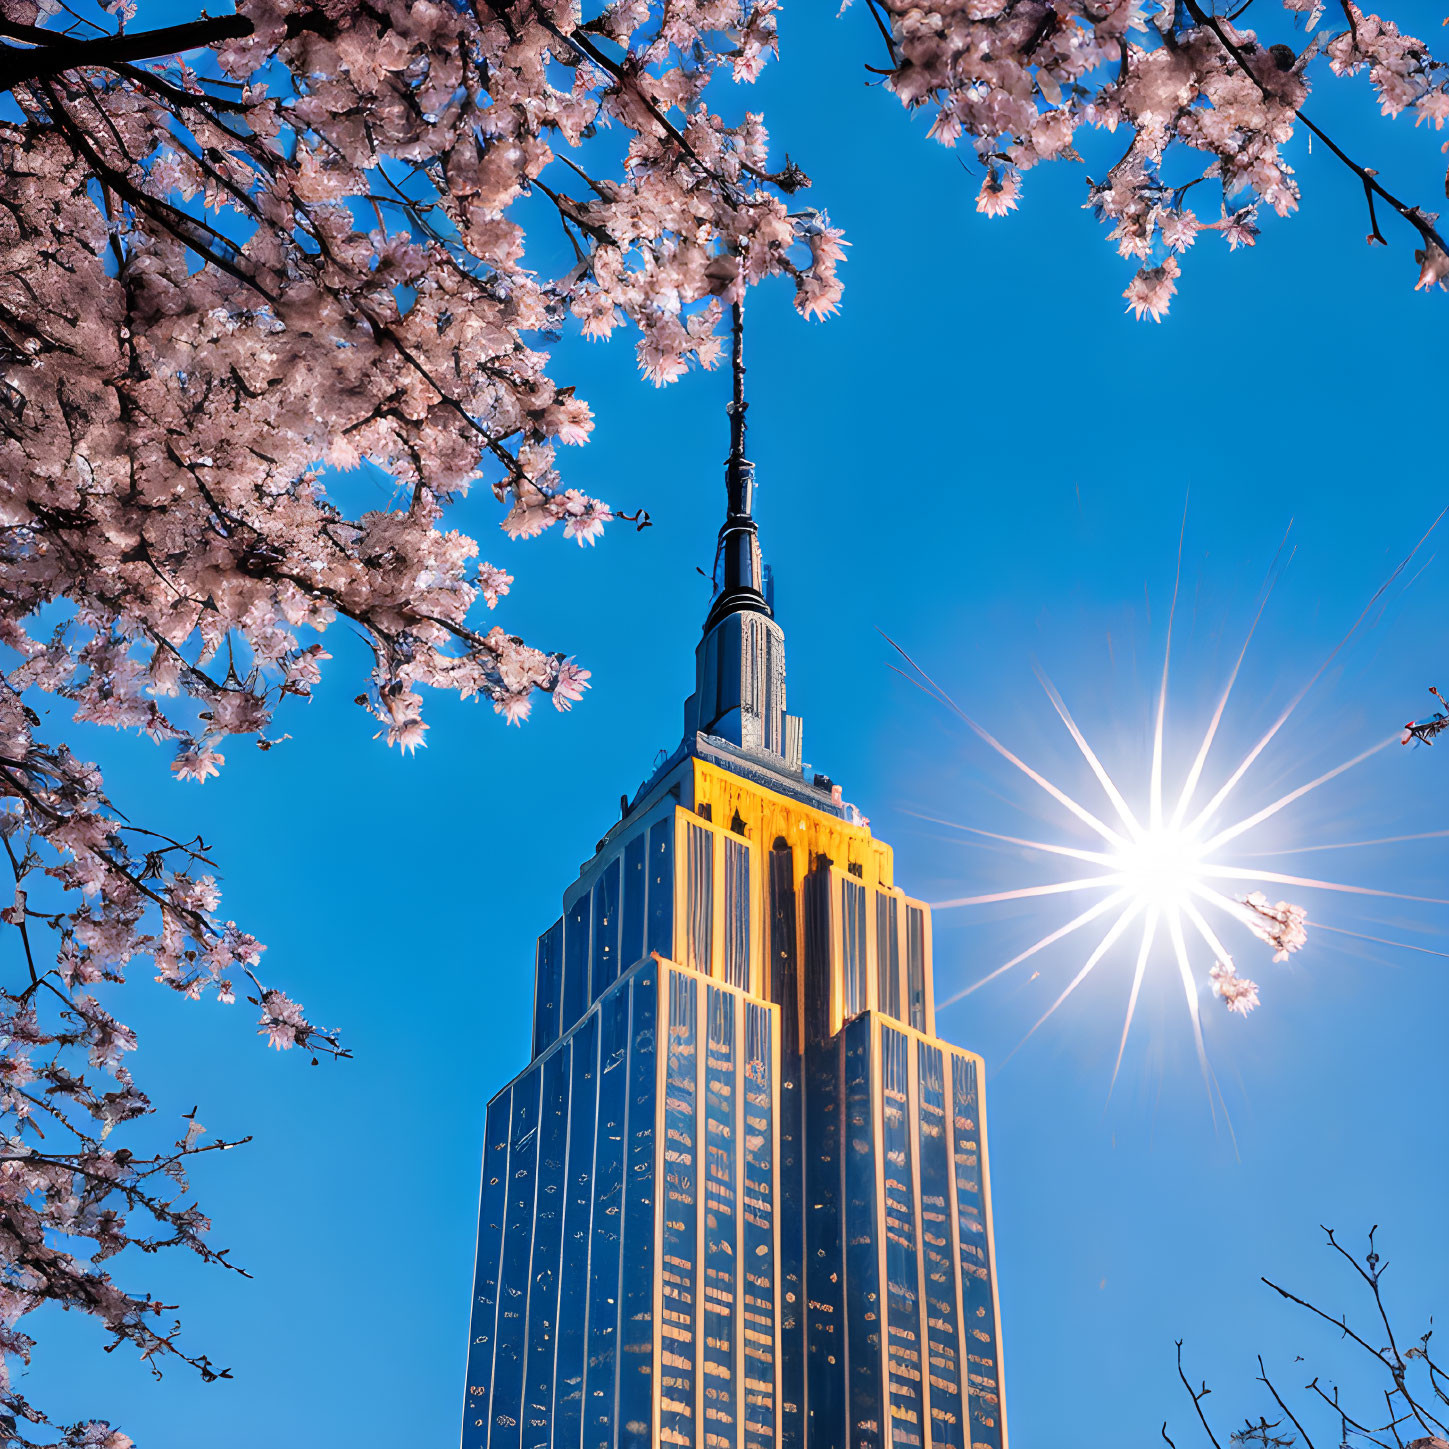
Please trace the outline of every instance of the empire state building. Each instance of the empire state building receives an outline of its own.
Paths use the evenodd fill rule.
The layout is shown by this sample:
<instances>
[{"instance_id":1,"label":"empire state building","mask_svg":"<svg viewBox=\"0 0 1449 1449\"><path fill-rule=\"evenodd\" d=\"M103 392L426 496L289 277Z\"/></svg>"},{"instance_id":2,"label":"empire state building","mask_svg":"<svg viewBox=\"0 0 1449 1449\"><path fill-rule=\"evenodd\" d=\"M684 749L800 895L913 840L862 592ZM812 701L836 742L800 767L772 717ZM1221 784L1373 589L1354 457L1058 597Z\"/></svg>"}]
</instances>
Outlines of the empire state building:
<instances>
[{"instance_id":1,"label":"empire state building","mask_svg":"<svg viewBox=\"0 0 1449 1449\"><path fill-rule=\"evenodd\" d=\"M488 1105L462 1436L462 1449L768 1449L1007 1449L981 1059L935 1036L930 909L896 884L892 855L826 777L802 772L801 721L786 712L785 655L753 519L753 467L746 460L738 316L727 508L681 744L640 788L563 898L561 918L538 938L532 1060Z\"/></svg>"}]
</instances>

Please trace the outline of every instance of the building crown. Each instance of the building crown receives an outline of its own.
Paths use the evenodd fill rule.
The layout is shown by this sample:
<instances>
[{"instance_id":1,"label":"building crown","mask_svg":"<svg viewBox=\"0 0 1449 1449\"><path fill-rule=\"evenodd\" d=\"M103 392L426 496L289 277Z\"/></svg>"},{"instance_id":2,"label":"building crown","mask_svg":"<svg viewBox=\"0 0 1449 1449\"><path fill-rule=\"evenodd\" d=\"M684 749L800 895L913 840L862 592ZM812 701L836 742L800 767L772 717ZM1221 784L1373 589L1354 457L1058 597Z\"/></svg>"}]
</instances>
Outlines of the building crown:
<instances>
[{"instance_id":1,"label":"building crown","mask_svg":"<svg viewBox=\"0 0 1449 1449\"><path fill-rule=\"evenodd\" d=\"M732 398L729 407L731 444L726 466L727 509L718 539L713 575L713 593L696 656L696 687L685 708L685 741L702 734L736 749L768 769L798 779L801 775L801 721L786 713L784 634L774 617L753 513L754 468L745 455L745 414L742 304L732 306Z\"/></svg>"}]
</instances>

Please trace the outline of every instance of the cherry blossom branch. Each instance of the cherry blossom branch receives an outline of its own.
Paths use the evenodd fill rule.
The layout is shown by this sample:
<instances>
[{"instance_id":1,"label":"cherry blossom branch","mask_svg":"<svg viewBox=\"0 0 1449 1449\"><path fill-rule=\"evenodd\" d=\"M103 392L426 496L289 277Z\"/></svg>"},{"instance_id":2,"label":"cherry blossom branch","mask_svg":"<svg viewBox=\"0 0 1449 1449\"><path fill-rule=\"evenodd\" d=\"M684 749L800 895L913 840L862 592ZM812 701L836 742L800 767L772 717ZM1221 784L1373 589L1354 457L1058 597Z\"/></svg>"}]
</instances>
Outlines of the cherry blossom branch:
<instances>
[{"instance_id":1,"label":"cherry blossom branch","mask_svg":"<svg viewBox=\"0 0 1449 1449\"><path fill-rule=\"evenodd\" d=\"M1373 213L1374 196L1381 198L1399 215L1417 230L1424 241L1433 244L1442 252L1449 252L1443 237L1417 208L1409 206L1382 186L1374 172L1355 161L1299 108L1295 108L1299 120L1345 165L1358 177L1363 186L1368 201L1374 236L1383 244ZM1242 48L1229 38L1220 20L1200 7L1196 0L1184 0L1185 8L1198 24L1208 26L1244 74L1251 79L1265 98L1272 99L1271 94L1249 64Z\"/></svg>"},{"instance_id":2,"label":"cherry blossom branch","mask_svg":"<svg viewBox=\"0 0 1449 1449\"><path fill-rule=\"evenodd\" d=\"M539 6L537 17L541 26L562 42L577 48L609 74L644 106L652 118L700 171L727 189L736 190L735 185L704 162L686 138L668 119L651 98L644 93L635 75L599 49L578 29L566 37ZM740 159L741 169L788 194L810 186L810 179L791 162L787 153L785 167L778 173L765 172Z\"/></svg>"}]
</instances>

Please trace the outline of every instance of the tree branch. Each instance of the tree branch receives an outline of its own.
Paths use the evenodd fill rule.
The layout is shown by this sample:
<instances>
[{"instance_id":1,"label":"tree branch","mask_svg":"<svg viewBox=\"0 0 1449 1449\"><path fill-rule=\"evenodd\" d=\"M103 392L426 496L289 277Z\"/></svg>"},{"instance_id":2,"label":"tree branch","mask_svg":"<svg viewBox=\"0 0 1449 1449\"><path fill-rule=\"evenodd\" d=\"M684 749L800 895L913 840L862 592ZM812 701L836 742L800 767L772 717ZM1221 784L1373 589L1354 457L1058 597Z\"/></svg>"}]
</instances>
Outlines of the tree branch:
<instances>
[{"instance_id":1,"label":"tree branch","mask_svg":"<svg viewBox=\"0 0 1449 1449\"><path fill-rule=\"evenodd\" d=\"M88 40L63 39L44 29L0 21L0 34L30 42L31 49L0 44L0 91L7 91L29 79L51 77L78 67L113 67L119 64L165 57L253 34L253 23L241 15L200 19L189 23L130 34L115 34Z\"/></svg>"}]
</instances>

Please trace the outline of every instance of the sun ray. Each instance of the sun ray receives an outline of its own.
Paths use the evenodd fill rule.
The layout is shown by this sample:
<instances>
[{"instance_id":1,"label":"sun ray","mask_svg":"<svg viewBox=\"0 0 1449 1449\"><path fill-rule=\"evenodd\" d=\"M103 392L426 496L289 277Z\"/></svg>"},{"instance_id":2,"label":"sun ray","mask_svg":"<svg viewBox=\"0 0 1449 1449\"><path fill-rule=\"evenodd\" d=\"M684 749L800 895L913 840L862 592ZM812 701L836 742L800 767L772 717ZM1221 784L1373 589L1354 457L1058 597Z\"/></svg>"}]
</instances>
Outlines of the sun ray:
<instances>
[{"instance_id":1,"label":"sun ray","mask_svg":"<svg viewBox=\"0 0 1449 1449\"><path fill-rule=\"evenodd\" d=\"M1101 852L1043 842L997 833L905 809L902 813L917 819L967 833L1048 853L1066 856L1088 863L1111 865L1116 863L1117 857Z\"/></svg>"},{"instance_id":2,"label":"sun ray","mask_svg":"<svg viewBox=\"0 0 1449 1449\"><path fill-rule=\"evenodd\" d=\"M1233 918L1251 929L1253 918L1252 912L1244 903L1224 895L1201 881L1192 884L1193 891L1203 899L1218 907Z\"/></svg>"},{"instance_id":3,"label":"sun ray","mask_svg":"<svg viewBox=\"0 0 1449 1449\"><path fill-rule=\"evenodd\" d=\"M1364 940L1443 958L1449 959L1449 952L1438 951L1409 943L1382 938L1352 931L1339 927L1331 926L1319 921L1308 920L1304 923L1315 928Z\"/></svg>"},{"instance_id":4,"label":"sun ray","mask_svg":"<svg viewBox=\"0 0 1449 1449\"><path fill-rule=\"evenodd\" d=\"M1171 825L1175 828L1179 826L1196 789L1213 741L1250 645L1273 590L1276 578L1270 577L1257 611L1204 736L1202 743L1187 776L1171 819Z\"/></svg>"},{"instance_id":5,"label":"sun ray","mask_svg":"<svg viewBox=\"0 0 1449 1449\"><path fill-rule=\"evenodd\" d=\"M1268 851L1247 851L1248 858L1263 859L1326 851L1404 843L1449 837L1448 829L1390 837L1384 837L1365 840L1293 847L1288 849Z\"/></svg>"},{"instance_id":6,"label":"sun ray","mask_svg":"<svg viewBox=\"0 0 1449 1449\"><path fill-rule=\"evenodd\" d=\"M1205 1084L1209 1085L1210 1110L1214 1112L1211 1088L1212 1076L1208 1061L1202 1027L1196 987L1187 955L1180 917L1176 912L1168 915L1168 924L1175 957L1184 989L1199 1062Z\"/></svg>"},{"instance_id":7,"label":"sun ray","mask_svg":"<svg viewBox=\"0 0 1449 1449\"><path fill-rule=\"evenodd\" d=\"M1205 943L1215 954L1216 960L1228 965L1232 963L1232 956L1221 942L1199 909L1189 901L1183 901L1182 909L1202 937Z\"/></svg>"},{"instance_id":8,"label":"sun ray","mask_svg":"<svg viewBox=\"0 0 1449 1449\"><path fill-rule=\"evenodd\" d=\"M1138 955L1121 1038L1108 1092L1110 1098L1118 1076L1140 991L1157 928L1158 912L1155 907L1150 907L1145 921L1142 940Z\"/></svg>"},{"instance_id":9,"label":"sun ray","mask_svg":"<svg viewBox=\"0 0 1449 1449\"><path fill-rule=\"evenodd\" d=\"M1186 499L1179 541L1175 576L1166 634L1166 641L1155 723L1150 780L1149 827L1153 832L1159 830L1162 822L1162 764L1165 715L1173 628L1181 578L1181 565L1187 515Z\"/></svg>"},{"instance_id":10,"label":"sun ray","mask_svg":"<svg viewBox=\"0 0 1449 1449\"><path fill-rule=\"evenodd\" d=\"M1281 797L1270 805L1220 832L1205 843L1202 848L1205 854L1213 851L1318 787L1371 757L1398 739L1397 733L1385 739L1356 756Z\"/></svg>"},{"instance_id":11,"label":"sun ray","mask_svg":"<svg viewBox=\"0 0 1449 1449\"><path fill-rule=\"evenodd\" d=\"M1192 830L1199 828L1227 796L1281 728L1298 705L1357 631L1375 604L1417 553L1449 510L1448 505L1437 516L1429 528L1410 552L1396 567L1375 592L1351 627L1320 665L1313 675L1294 697L1276 721L1252 749L1226 783L1192 822Z\"/></svg>"},{"instance_id":12,"label":"sun ray","mask_svg":"<svg viewBox=\"0 0 1449 1449\"><path fill-rule=\"evenodd\" d=\"M886 639L934 690L938 698L950 708L980 738L1072 813L1114 846L1122 847L1126 843L1120 835L1018 757L966 713L911 657L896 641L883 634Z\"/></svg>"},{"instance_id":13,"label":"sun ray","mask_svg":"<svg viewBox=\"0 0 1449 1449\"><path fill-rule=\"evenodd\" d=\"M1200 868L1204 875L1220 879L1239 879L1296 885L1308 888L1402 900L1426 904L1449 905L1449 899L1427 897L1302 877L1280 873L1258 871L1237 867L1204 865Z\"/></svg>"},{"instance_id":14,"label":"sun ray","mask_svg":"<svg viewBox=\"0 0 1449 1449\"><path fill-rule=\"evenodd\" d=\"M1022 1039L1002 1061L1003 1067L1045 1021L1049 1019L1097 965L1143 907L1141 902L1128 905L1111 926L1078 973L1052 1004L1028 1031Z\"/></svg>"},{"instance_id":15,"label":"sun ray","mask_svg":"<svg viewBox=\"0 0 1449 1449\"><path fill-rule=\"evenodd\" d=\"M1099 885L1116 885L1122 883L1120 873L1030 887L1009 891L955 899L932 903L933 910L985 904L1079 891Z\"/></svg>"},{"instance_id":16,"label":"sun ray","mask_svg":"<svg viewBox=\"0 0 1449 1449\"><path fill-rule=\"evenodd\" d=\"M1060 695L1044 672L1038 667L1036 671L1038 678L1054 707L1130 834L1138 838L1142 833L1141 827L1127 803L1076 724Z\"/></svg>"},{"instance_id":17,"label":"sun ray","mask_svg":"<svg viewBox=\"0 0 1449 1449\"><path fill-rule=\"evenodd\" d=\"M1105 898L1046 936L983 978L963 988L950 997L938 1003L937 1010L954 1004L1050 945L1121 904L1127 899L1128 892L1122 891Z\"/></svg>"}]
</instances>

